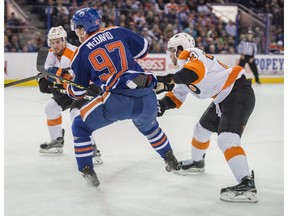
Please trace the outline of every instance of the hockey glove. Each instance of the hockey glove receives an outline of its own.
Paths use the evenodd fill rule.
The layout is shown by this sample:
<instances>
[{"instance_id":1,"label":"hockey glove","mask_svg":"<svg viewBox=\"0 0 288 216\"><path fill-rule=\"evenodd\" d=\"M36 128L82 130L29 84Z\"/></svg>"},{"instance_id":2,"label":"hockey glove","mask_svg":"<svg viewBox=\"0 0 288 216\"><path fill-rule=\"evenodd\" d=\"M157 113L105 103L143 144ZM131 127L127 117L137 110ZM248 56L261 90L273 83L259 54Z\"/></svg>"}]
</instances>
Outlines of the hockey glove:
<instances>
[{"instance_id":1,"label":"hockey glove","mask_svg":"<svg viewBox=\"0 0 288 216\"><path fill-rule=\"evenodd\" d=\"M157 116L160 117L164 114L165 110L166 110L164 105L163 102L162 103L159 99L157 102Z\"/></svg>"},{"instance_id":2,"label":"hockey glove","mask_svg":"<svg viewBox=\"0 0 288 216\"><path fill-rule=\"evenodd\" d=\"M157 85L156 90L156 94L158 94L162 93L166 91L172 91L174 87L174 84L170 84L158 82Z\"/></svg>"},{"instance_id":3,"label":"hockey glove","mask_svg":"<svg viewBox=\"0 0 288 216\"><path fill-rule=\"evenodd\" d=\"M165 84L170 84L173 80L173 74L169 74L165 76L157 76L157 81Z\"/></svg>"},{"instance_id":4,"label":"hockey glove","mask_svg":"<svg viewBox=\"0 0 288 216\"><path fill-rule=\"evenodd\" d=\"M53 83L49 81L44 77L43 77L39 79L38 82L39 87L40 91L40 92L50 94L52 93L51 87L53 86Z\"/></svg>"},{"instance_id":5,"label":"hockey glove","mask_svg":"<svg viewBox=\"0 0 288 216\"><path fill-rule=\"evenodd\" d=\"M69 72L67 69L56 67L50 67L49 69L48 67L48 72L52 73L56 75L65 78L63 79L72 80L73 78L73 77ZM58 83L61 83L61 81L56 79Z\"/></svg>"},{"instance_id":6,"label":"hockey glove","mask_svg":"<svg viewBox=\"0 0 288 216\"><path fill-rule=\"evenodd\" d=\"M170 97L166 96L161 99L157 101L157 116L159 117L163 115L166 110L176 108L176 104L174 103Z\"/></svg>"}]
</instances>

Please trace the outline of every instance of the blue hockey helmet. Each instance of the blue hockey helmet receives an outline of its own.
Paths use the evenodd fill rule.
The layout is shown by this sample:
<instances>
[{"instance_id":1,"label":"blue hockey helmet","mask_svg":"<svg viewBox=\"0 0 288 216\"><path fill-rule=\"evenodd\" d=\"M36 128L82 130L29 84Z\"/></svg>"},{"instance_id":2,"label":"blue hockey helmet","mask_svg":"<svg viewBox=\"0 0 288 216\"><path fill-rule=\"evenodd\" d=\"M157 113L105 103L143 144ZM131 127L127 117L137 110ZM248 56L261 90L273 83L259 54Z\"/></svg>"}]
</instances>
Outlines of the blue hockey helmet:
<instances>
[{"instance_id":1,"label":"blue hockey helmet","mask_svg":"<svg viewBox=\"0 0 288 216\"><path fill-rule=\"evenodd\" d=\"M74 31L80 26L84 28L84 29L87 33L91 33L99 29L100 28L101 20L100 16L99 15L96 10L97 9L91 8L82 8L74 13L71 20L70 19L71 30Z\"/></svg>"}]
</instances>

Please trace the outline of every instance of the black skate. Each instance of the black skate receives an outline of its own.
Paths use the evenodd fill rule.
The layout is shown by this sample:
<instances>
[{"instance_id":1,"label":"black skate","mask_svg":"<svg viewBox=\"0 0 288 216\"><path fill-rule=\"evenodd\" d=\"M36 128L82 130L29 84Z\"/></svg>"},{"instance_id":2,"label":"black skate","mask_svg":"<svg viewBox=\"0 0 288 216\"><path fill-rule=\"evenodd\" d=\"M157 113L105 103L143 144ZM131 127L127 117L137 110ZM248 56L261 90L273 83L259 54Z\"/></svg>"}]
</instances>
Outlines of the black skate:
<instances>
[{"instance_id":1,"label":"black skate","mask_svg":"<svg viewBox=\"0 0 288 216\"><path fill-rule=\"evenodd\" d=\"M184 160L180 162L181 167L183 171L188 172L204 172L205 170L205 153L203 156L203 159L198 161L195 161L191 159L189 160Z\"/></svg>"},{"instance_id":2,"label":"black skate","mask_svg":"<svg viewBox=\"0 0 288 216\"><path fill-rule=\"evenodd\" d=\"M100 182L93 168L92 169L88 166L85 166L82 170L82 172L81 170L83 176L86 181L88 186L91 187L98 187L100 184Z\"/></svg>"},{"instance_id":3,"label":"black skate","mask_svg":"<svg viewBox=\"0 0 288 216\"><path fill-rule=\"evenodd\" d=\"M63 153L64 139L64 135L65 131L66 130L62 129L62 137L58 137L56 140L52 140L48 142L46 142L40 145L40 153L46 153L59 154Z\"/></svg>"},{"instance_id":4,"label":"black skate","mask_svg":"<svg viewBox=\"0 0 288 216\"><path fill-rule=\"evenodd\" d=\"M99 165L103 164L103 160L101 158L101 154L99 150L98 151L97 147L95 143L93 146L93 153L92 158L94 166L95 165Z\"/></svg>"},{"instance_id":5,"label":"black skate","mask_svg":"<svg viewBox=\"0 0 288 216\"><path fill-rule=\"evenodd\" d=\"M246 176L242 178L241 183L235 186L224 188L222 188L220 194L220 198L222 201L235 202L249 202L253 203L258 202L258 200L257 195L256 197L257 191L255 186L254 177L254 173L252 170L252 175L250 176Z\"/></svg>"},{"instance_id":6,"label":"black skate","mask_svg":"<svg viewBox=\"0 0 288 216\"><path fill-rule=\"evenodd\" d=\"M181 165L180 164L175 157L172 151L173 150L171 150L166 153L165 157L164 161L165 160L166 167L165 167L168 172L175 171L179 171L181 169Z\"/></svg>"}]
</instances>

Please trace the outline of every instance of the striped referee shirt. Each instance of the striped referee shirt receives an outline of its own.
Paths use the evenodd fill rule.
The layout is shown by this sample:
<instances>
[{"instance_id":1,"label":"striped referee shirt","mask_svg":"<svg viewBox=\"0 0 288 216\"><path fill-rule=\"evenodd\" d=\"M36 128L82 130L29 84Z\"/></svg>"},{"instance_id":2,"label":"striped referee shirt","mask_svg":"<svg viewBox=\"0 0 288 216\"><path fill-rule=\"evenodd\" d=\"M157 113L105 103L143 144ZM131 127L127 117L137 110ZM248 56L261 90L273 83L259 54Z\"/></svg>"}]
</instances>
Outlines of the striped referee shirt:
<instances>
[{"instance_id":1,"label":"striped referee shirt","mask_svg":"<svg viewBox=\"0 0 288 216\"><path fill-rule=\"evenodd\" d=\"M253 56L257 53L257 45L254 41L242 40L238 46L238 53L242 55L246 55Z\"/></svg>"}]
</instances>

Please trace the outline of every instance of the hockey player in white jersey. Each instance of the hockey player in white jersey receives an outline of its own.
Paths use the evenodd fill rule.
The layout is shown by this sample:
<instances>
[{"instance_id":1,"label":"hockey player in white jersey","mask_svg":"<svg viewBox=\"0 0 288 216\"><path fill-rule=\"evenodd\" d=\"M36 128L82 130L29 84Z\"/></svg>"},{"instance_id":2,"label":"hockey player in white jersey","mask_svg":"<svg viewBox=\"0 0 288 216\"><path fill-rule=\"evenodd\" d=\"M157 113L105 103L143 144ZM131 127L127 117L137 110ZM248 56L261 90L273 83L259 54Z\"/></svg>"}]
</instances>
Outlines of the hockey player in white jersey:
<instances>
[{"instance_id":1,"label":"hockey player in white jersey","mask_svg":"<svg viewBox=\"0 0 288 216\"><path fill-rule=\"evenodd\" d=\"M222 151L231 170L239 184L231 187L223 188L220 193L220 199L224 201L239 202L257 202L255 182L254 181L254 172L250 175L247 159L245 152L241 146L241 136L255 105L255 98L253 90L251 86L251 80L246 79L246 72L242 67L238 66L230 68L220 62L213 56L205 54L202 50L195 48L195 42L193 37L185 33L179 33L170 38L167 45L170 52L170 57L174 65L179 67L176 73L157 78L159 83L157 89L158 92L168 91L164 97L158 101L158 116L162 116L166 110L180 107L185 100L188 94L191 93L199 99L213 98L213 101L203 114L200 120L195 126L192 141L192 159L181 161L182 169L187 172L204 171L205 163L205 155L209 145L211 133L215 132L218 133L217 145Z\"/></svg>"},{"instance_id":2,"label":"hockey player in white jersey","mask_svg":"<svg viewBox=\"0 0 288 216\"><path fill-rule=\"evenodd\" d=\"M76 116L80 114L79 109L88 101L84 99L75 101L66 94L63 87L61 83L57 83L53 82L55 80L49 80L44 77L38 80L40 91L43 93L50 93L54 96L46 103L45 111L47 119L47 124L51 141L40 144L40 153L53 153L60 154L63 152L64 140L64 130L62 127L62 112L70 108L70 118L72 123ZM53 27L49 30L47 42L50 48L45 64L45 69L55 66L56 67L69 68L72 58L77 47L67 42L67 33L61 25L57 27ZM93 164L101 164L103 163L100 152L97 148L94 141ZM67 75L66 79L70 79L69 75Z\"/></svg>"}]
</instances>

